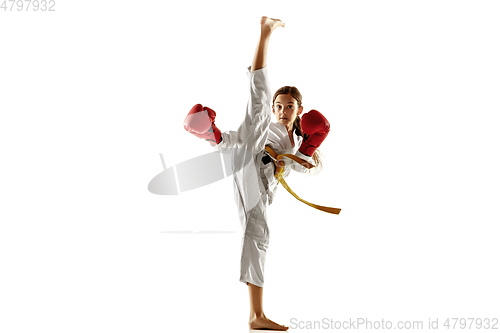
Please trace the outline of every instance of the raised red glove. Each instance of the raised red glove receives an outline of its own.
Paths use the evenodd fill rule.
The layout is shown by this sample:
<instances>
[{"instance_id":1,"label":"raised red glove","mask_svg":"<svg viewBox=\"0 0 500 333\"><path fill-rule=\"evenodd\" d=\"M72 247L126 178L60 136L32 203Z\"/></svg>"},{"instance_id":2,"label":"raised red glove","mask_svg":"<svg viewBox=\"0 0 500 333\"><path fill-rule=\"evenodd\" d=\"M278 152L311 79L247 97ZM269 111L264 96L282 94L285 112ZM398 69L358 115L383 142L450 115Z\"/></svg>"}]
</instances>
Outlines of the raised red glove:
<instances>
[{"instance_id":1,"label":"raised red glove","mask_svg":"<svg viewBox=\"0 0 500 333\"><path fill-rule=\"evenodd\" d=\"M325 139L328 134L330 129L330 125L328 121L318 110L312 110L305 114L301 118L301 124L302 132L308 135L307 139L304 139L299 149L301 153L308 156L312 156L317 148L318 148Z\"/></svg>"},{"instance_id":2,"label":"raised red glove","mask_svg":"<svg viewBox=\"0 0 500 333\"><path fill-rule=\"evenodd\" d=\"M212 143L218 144L221 140L221 132L216 126L214 122L217 113L208 107L204 107L200 104L196 104L190 111L186 117L184 122L184 126L185 130L199 138L204 139Z\"/></svg>"}]
</instances>

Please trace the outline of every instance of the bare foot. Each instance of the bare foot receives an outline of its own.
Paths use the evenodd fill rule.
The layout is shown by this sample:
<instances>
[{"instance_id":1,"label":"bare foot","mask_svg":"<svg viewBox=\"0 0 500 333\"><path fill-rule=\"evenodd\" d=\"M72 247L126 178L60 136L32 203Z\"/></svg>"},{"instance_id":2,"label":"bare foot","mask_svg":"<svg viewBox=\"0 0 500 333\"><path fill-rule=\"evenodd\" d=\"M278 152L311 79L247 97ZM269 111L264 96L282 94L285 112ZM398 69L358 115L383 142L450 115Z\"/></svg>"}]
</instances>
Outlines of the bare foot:
<instances>
[{"instance_id":1,"label":"bare foot","mask_svg":"<svg viewBox=\"0 0 500 333\"><path fill-rule=\"evenodd\" d=\"M285 27L285 25L282 21L278 19L274 19L263 16L261 19L261 30L266 32L271 33L278 27Z\"/></svg>"},{"instance_id":2,"label":"bare foot","mask_svg":"<svg viewBox=\"0 0 500 333\"><path fill-rule=\"evenodd\" d=\"M250 329L259 330L259 329L266 330L271 330L284 331L288 330L289 327L282 325L280 325L266 318L265 315L263 315L258 317L256 316L250 319L249 324Z\"/></svg>"}]
</instances>

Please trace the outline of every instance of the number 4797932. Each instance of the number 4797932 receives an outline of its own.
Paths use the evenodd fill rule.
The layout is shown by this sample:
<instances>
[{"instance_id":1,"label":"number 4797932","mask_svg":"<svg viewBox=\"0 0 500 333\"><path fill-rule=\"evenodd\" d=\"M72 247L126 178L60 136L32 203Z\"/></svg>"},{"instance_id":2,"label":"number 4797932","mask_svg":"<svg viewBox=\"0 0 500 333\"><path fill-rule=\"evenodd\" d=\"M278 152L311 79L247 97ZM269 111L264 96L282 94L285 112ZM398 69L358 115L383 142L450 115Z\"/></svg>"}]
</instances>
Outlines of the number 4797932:
<instances>
[{"instance_id":1,"label":"number 4797932","mask_svg":"<svg viewBox=\"0 0 500 333\"><path fill-rule=\"evenodd\" d=\"M55 0L3 0L0 6L0 10L7 11L55 11Z\"/></svg>"}]
</instances>

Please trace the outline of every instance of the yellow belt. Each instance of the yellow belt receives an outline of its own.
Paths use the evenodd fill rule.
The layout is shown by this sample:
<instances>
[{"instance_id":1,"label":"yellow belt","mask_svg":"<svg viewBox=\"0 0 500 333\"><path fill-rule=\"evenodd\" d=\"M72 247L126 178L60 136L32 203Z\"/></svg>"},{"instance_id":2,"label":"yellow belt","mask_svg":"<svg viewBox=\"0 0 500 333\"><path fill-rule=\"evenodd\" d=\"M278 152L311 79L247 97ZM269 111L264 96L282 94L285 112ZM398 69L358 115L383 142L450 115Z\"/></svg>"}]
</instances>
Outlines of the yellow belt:
<instances>
[{"instance_id":1,"label":"yellow belt","mask_svg":"<svg viewBox=\"0 0 500 333\"><path fill-rule=\"evenodd\" d=\"M266 150L273 159L276 167L275 176L285 189L292 194L295 198L304 203L310 206L319 210L333 214L339 214L342 209L322 206L316 205L306 201L297 196L290 188L285 181L283 177L284 169L284 164L281 157L287 157L307 168L310 169L314 167L312 164L294 155L290 154L285 154L277 155L273 149L266 145Z\"/></svg>"}]
</instances>

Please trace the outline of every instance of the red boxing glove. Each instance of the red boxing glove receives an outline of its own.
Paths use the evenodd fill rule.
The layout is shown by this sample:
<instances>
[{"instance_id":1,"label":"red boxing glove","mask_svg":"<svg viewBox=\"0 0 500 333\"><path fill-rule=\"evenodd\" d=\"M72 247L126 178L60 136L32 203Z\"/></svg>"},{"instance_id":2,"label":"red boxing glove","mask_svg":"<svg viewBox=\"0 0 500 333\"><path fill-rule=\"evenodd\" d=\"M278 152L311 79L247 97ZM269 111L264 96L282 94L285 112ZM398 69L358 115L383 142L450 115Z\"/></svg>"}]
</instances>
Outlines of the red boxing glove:
<instances>
[{"instance_id":1,"label":"red boxing glove","mask_svg":"<svg viewBox=\"0 0 500 333\"><path fill-rule=\"evenodd\" d=\"M221 142L221 132L216 126L214 122L217 113L208 107L204 107L200 104L196 104L190 111L186 117L184 122L184 126L185 130L199 138L204 139L212 143L217 144Z\"/></svg>"},{"instance_id":2,"label":"red boxing glove","mask_svg":"<svg viewBox=\"0 0 500 333\"><path fill-rule=\"evenodd\" d=\"M328 121L318 110L312 110L305 114L301 118L301 124L302 132L308 135L307 139L304 139L299 149L301 153L308 156L312 156L317 148L318 148L325 139L328 134L330 129L330 125Z\"/></svg>"}]
</instances>

